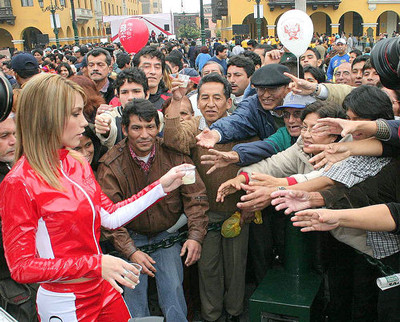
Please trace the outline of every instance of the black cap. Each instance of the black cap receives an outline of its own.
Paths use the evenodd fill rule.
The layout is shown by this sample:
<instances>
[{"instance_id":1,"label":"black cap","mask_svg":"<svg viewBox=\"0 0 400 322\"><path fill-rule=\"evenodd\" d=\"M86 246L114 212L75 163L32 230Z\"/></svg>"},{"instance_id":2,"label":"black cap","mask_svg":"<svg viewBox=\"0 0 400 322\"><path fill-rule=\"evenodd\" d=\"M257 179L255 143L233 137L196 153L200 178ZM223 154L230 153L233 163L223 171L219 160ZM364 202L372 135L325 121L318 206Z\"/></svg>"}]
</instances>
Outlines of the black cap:
<instances>
[{"instance_id":1,"label":"black cap","mask_svg":"<svg viewBox=\"0 0 400 322\"><path fill-rule=\"evenodd\" d=\"M11 68L16 71L19 70L28 70L35 69L39 68L39 65L37 61L34 56L29 53L21 53L14 56L11 61Z\"/></svg>"},{"instance_id":2,"label":"black cap","mask_svg":"<svg viewBox=\"0 0 400 322\"><path fill-rule=\"evenodd\" d=\"M289 73L289 69L285 66L278 64L269 64L262 67L255 71L251 78L251 84L256 87L277 87L289 84L292 80L288 77L283 75L284 71Z\"/></svg>"}]
</instances>

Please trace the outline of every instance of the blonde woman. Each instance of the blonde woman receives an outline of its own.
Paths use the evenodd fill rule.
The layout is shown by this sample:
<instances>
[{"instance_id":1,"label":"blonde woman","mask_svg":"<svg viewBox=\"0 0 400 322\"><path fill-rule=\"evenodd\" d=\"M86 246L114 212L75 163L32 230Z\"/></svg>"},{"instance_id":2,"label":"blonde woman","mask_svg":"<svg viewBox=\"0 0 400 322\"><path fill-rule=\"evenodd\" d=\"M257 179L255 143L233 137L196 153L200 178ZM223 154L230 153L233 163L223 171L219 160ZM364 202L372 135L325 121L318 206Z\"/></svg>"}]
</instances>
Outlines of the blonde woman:
<instances>
[{"instance_id":1,"label":"blonde woman","mask_svg":"<svg viewBox=\"0 0 400 322\"><path fill-rule=\"evenodd\" d=\"M101 254L99 243L100 225L114 229L128 222L166 194L181 185L183 173L176 168L172 169L160 179L125 201L113 204L102 192L87 161L77 153L66 149L76 147L87 123L83 115L85 94L78 85L58 75L40 74L28 82L20 94L16 116L17 130L16 164L0 185L0 211L2 220L5 254L12 278L21 283L41 283L37 298L37 309L41 321L50 321L53 317L65 321L127 321L130 316L121 295L122 289L117 283L134 288L138 280L139 270L121 259Z\"/></svg>"}]
</instances>

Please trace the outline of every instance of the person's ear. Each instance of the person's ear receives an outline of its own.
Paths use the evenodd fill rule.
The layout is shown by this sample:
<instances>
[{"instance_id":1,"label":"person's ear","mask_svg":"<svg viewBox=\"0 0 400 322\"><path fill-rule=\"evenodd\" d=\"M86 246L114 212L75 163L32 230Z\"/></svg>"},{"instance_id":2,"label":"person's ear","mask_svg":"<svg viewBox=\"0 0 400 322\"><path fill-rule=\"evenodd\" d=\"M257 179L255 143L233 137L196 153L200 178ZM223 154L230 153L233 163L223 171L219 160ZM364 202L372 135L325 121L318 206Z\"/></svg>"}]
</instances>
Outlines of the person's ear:
<instances>
[{"instance_id":1,"label":"person's ear","mask_svg":"<svg viewBox=\"0 0 400 322\"><path fill-rule=\"evenodd\" d=\"M121 129L122 127L122 131L125 137L129 136L128 135L127 127L124 125L122 125Z\"/></svg>"},{"instance_id":2,"label":"person's ear","mask_svg":"<svg viewBox=\"0 0 400 322\"><path fill-rule=\"evenodd\" d=\"M232 100L233 99L229 98L227 100L227 106L226 110L228 111L232 106Z\"/></svg>"}]
</instances>

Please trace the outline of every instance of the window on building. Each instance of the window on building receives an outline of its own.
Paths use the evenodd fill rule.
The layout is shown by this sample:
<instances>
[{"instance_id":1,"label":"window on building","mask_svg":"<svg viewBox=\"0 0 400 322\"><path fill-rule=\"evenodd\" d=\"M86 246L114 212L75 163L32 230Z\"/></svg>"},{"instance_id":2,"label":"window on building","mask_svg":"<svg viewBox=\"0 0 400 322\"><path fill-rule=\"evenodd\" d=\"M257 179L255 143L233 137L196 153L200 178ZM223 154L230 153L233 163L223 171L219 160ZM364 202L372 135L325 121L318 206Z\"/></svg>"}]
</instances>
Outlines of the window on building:
<instances>
[{"instance_id":1,"label":"window on building","mask_svg":"<svg viewBox=\"0 0 400 322\"><path fill-rule=\"evenodd\" d=\"M153 8L157 8L158 4L157 2L153 2Z\"/></svg>"},{"instance_id":2,"label":"window on building","mask_svg":"<svg viewBox=\"0 0 400 322\"><path fill-rule=\"evenodd\" d=\"M21 3L22 7L32 7L33 5L33 0L21 0Z\"/></svg>"},{"instance_id":3,"label":"window on building","mask_svg":"<svg viewBox=\"0 0 400 322\"><path fill-rule=\"evenodd\" d=\"M0 0L0 7L11 7L11 3L10 0Z\"/></svg>"}]
</instances>

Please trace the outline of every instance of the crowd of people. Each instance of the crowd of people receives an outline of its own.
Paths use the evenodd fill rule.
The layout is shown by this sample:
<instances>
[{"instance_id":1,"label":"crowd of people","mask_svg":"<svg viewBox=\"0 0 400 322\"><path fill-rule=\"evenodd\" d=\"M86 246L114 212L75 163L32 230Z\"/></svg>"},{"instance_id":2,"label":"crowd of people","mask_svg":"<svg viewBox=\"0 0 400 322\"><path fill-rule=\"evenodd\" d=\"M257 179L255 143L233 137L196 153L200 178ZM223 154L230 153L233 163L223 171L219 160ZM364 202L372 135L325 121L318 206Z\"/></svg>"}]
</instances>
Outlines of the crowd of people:
<instances>
[{"instance_id":1,"label":"crowd of people","mask_svg":"<svg viewBox=\"0 0 400 322\"><path fill-rule=\"evenodd\" d=\"M399 38L383 36L375 43L366 36L316 35L299 61L274 37L267 37L260 43L253 39L213 40L201 47L196 40L184 39L168 41L153 35L150 43L132 56L119 43L39 48L26 52L14 52L12 57L0 56L3 76L13 87L13 111L0 125L0 208L2 231L0 286L12 288L25 285L33 294L23 310L8 311L22 320L36 317L35 298L39 320L46 321L56 318L66 321L126 321L131 317L150 317L149 288L155 283L159 307L167 322L192 320L188 313L188 293L198 294L201 317L204 321L239 321L245 310L245 284L259 285L269 269L284 264L285 215L304 232L314 231L314 268L324 279L322 318L328 321L400 321L400 287L381 291L375 281L383 275L376 267L383 265L398 273L400 266L398 171L400 100L400 79L397 75ZM233 219L239 217L240 233L228 238L206 227ZM146 247L174 239L186 229L187 240L146 252ZM194 184L183 184L186 170L195 166ZM195 264L197 270L187 270Z\"/></svg>"}]
</instances>

